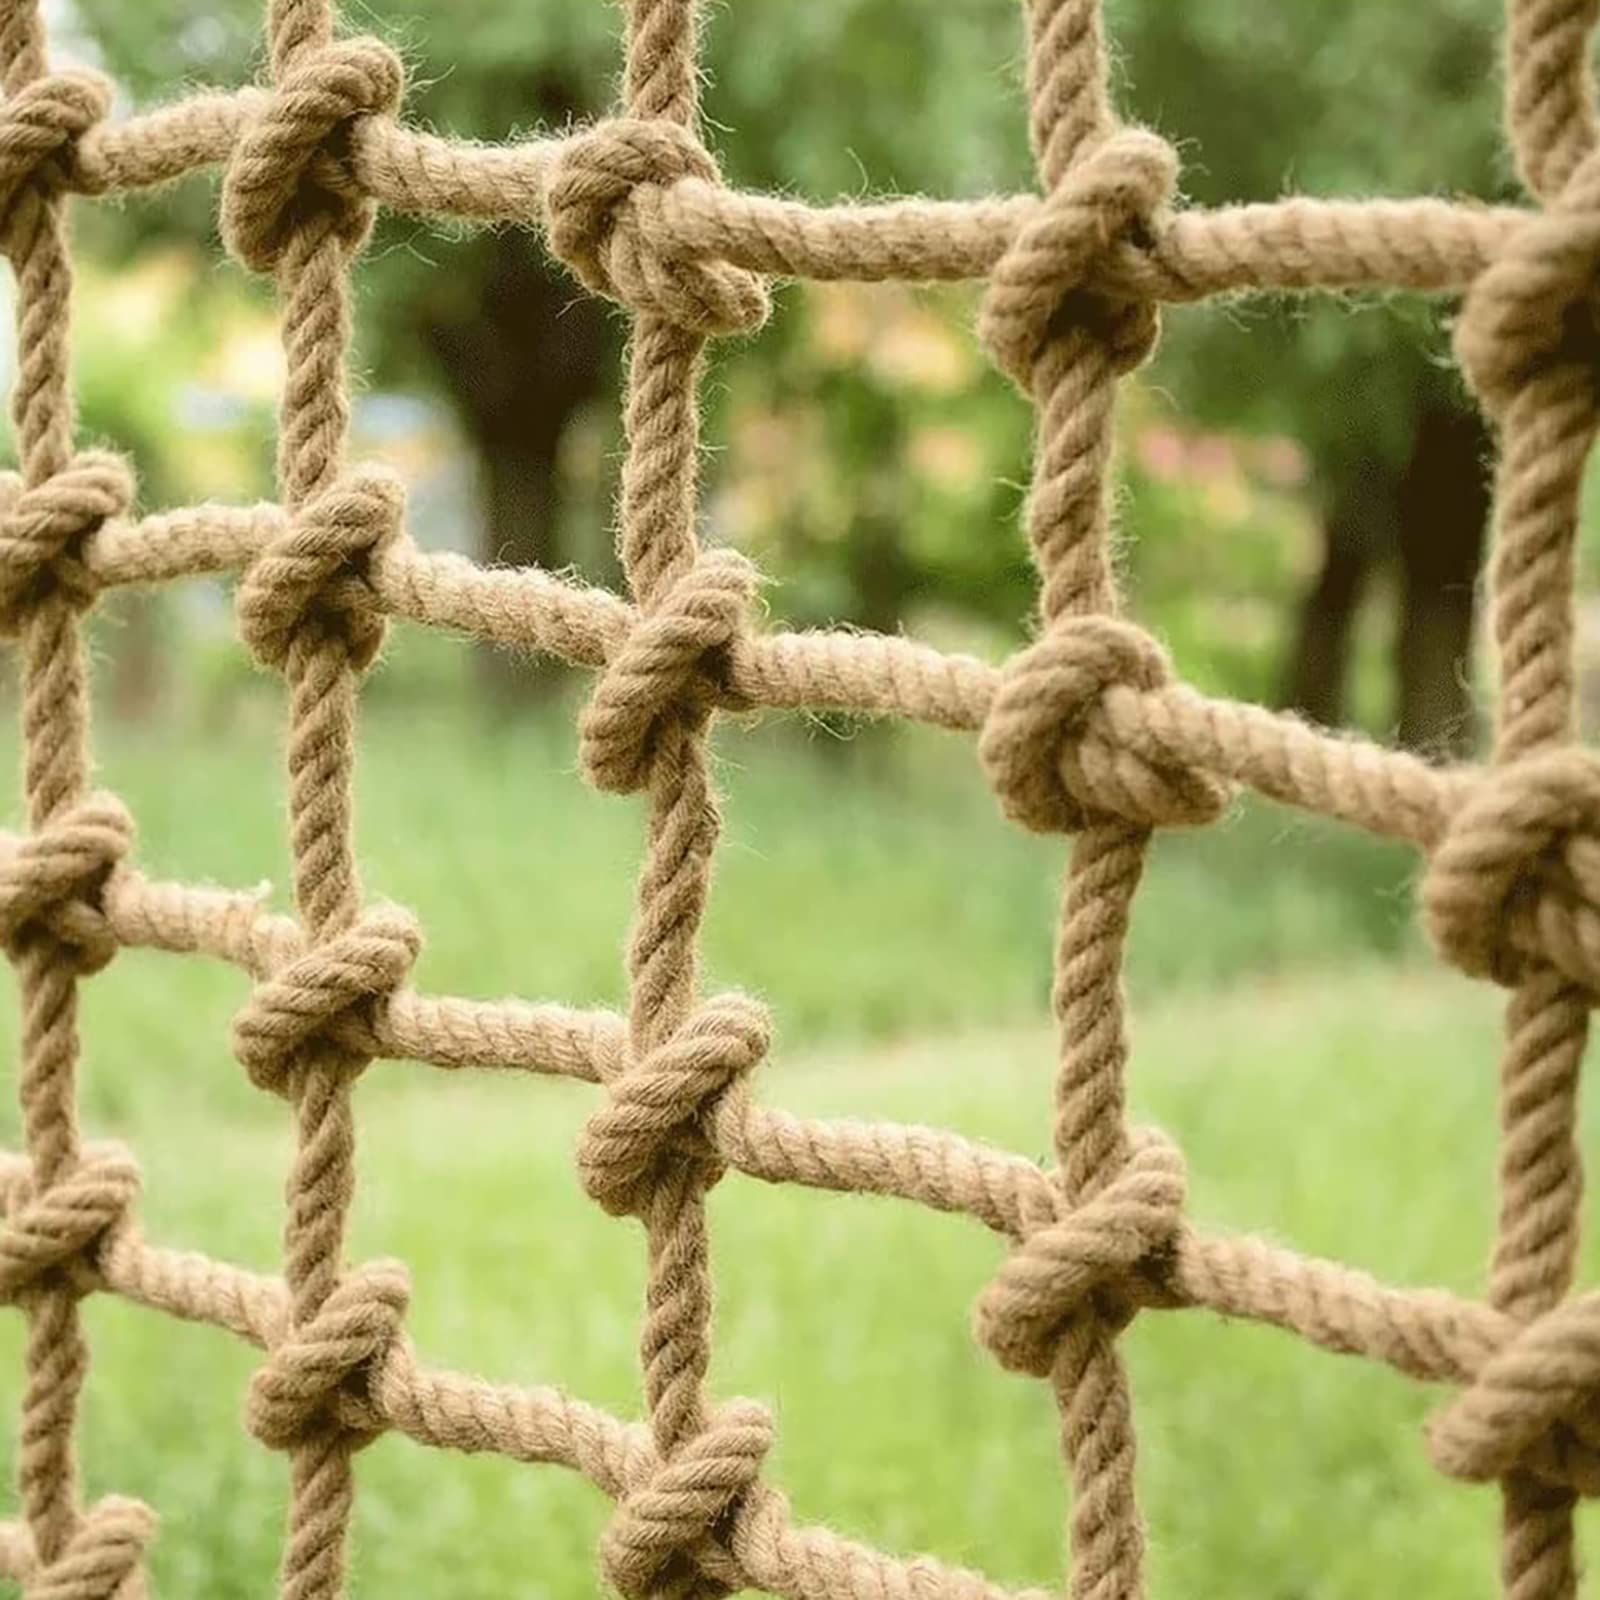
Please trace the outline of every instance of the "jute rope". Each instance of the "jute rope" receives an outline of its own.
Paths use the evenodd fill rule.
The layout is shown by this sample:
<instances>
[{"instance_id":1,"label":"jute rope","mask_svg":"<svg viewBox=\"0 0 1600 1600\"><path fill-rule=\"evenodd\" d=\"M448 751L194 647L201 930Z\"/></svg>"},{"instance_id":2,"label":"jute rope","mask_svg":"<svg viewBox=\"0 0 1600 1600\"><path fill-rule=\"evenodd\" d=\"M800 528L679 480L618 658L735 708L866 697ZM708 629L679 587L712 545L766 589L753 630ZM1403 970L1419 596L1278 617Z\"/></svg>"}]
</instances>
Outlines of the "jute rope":
<instances>
[{"instance_id":1,"label":"jute rope","mask_svg":"<svg viewBox=\"0 0 1600 1600\"><path fill-rule=\"evenodd\" d=\"M712 1290L704 1195L730 1168L762 1181L895 1197L978 1220L1008 1248L974 1312L975 1335L1006 1367L1050 1382L1071 1482L1071 1593L1127 1600L1143 1591L1132 1402L1117 1337L1140 1310L1197 1307L1258 1321L1456 1391L1428 1423L1426 1448L1444 1473L1501 1487L1504 1593L1526 1600L1575 1596L1574 1503L1600 1493L1600 1292L1573 1294L1582 1181L1574 1130L1581 1056L1600 979L1600 762L1575 744L1572 593L1579 485L1597 426L1592 280L1600 257L1600 157L1590 50L1600 0L1509 0L1507 125L1532 210L1404 199L1176 210L1177 161L1166 143L1113 114L1097 0L1027 0L1028 83L1040 196L826 208L727 191L698 130L695 0L631 0L619 114L566 138L479 147L405 128L401 63L380 41L336 36L330 0L268 0L270 82L112 123L103 79L48 68L37 0L0 0L0 243L17 279L16 473L0 478L0 628L19 648L27 834L0 838L0 934L21 989L21 1153L0 1157L0 1294L27 1322L16 1519L0 1525L0 1568L33 1600L138 1600L153 1514L121 1496L81 1504L74 1419L88 1361L78 1302L94 1291L232 1331L264 1352L244 1407L251 1434L287 1456L292 1488L280 1592L305 1600L342 1594L357 1450L386 1429L434 1446L572 1467L616 1500L599 1561L621 1595L696 1600L751 1586L798 1600L1000 1600L995 1584L923 1557L900 1561L794 1520L763 1472L773 1422L755 1401L710 1397ZM1500 708L1492 765L1449 769L1185 687L1159 643L1121 616L1107 538L1115 385L1154 349L1160 304L1228 293L1383 286L1462 296L1458 358L1501 441L1491 585ZM1126 1124L1122 945L1152 832L1214 820L1239 786L1417 846L1424 922L1445 960L1509 989L1498 1226L1486 1300L1387 1287L1353 1268L1198 1229L1186 1218L1184 1160L1167 1136ZM1004 815L1030 830L1074 835L1056 939L1057 1076L1052 1162L1046 1167L933 1128L804 1120L760 1104L750 1078L771 1047L766 1009L745 995L701 993L695 958L720 823L705 750L715 716L768 707L849 709L973 732ZM1028 532L1042 586L1038 638L1001 668L892 637L758 631L754 568L697 538L698 377L705 340L759 329L773 276L987 280L978 334L1038 415ZM579 730L580 768L599 790L643 796L646 840L628 956L627 1014L425 995L407 984L420 936L407 912L364 899L354 868L351 792L357 692L392 616L558 657L598 672ZM349 280L379 207L536 227L584 286L632 312L620 533L626 599L533 569L490 569L413 546L394 477L347 461ZM508 1387L421 1364L407 1339L405 1267L345 1259L358 1075L380 1059L563 1075L601 1087L576 1155L582 1189L644 1233L643 1423L629 1425L551 1389ZM73 442L66 198L127 193L220 165L222 237L239 261L277 286L285 351L276 504L134 514L128 466ZM286 684L294 917L270 914L255 895L154 881L138 870L124 807L90 788L82 618L106 588L233 572L242 639ZM215 956L250 975L232 1044L249 1081L287 1102L295 1126L279 1277L146 1243L134 1218L140 1171L128 1151L79 1137L77 986L128 946Z\"/></svg>"}]
</instances>

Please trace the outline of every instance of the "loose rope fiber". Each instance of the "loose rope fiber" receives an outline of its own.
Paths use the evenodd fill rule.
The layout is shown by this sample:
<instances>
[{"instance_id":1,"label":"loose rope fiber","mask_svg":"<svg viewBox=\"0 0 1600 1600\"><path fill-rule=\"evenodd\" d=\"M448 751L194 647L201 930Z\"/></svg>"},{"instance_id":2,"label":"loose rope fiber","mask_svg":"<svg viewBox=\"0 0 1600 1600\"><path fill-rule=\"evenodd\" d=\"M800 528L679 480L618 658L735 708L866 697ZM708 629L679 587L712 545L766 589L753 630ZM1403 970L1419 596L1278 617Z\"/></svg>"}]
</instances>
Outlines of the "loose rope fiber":
<instances>
[{"instance_id":1,"label":"loose rope fiber","mask_svg":"<svg viewBox=\"0 0 1600 1600\"><path fill-rule=\"evenodd\" d=\"M1426 1447L1443 1473L1500 1486L1505 1595L1540 1600L1575 1596L1574 1503L1600 1493L1600 1293L1572 1295L1582 1181L1574 1130L1581 1057L1600 980L1600 762L1575 742L1572 583L1580 482L1600 417L1593 284L1600 261L1600 143L1590 51L1600 0L1509 0L1507 124L1531 209L1410 200L1177 209L1173 150L1112 113L1098 0L1027 0L1029 103L1040 196L826 208L728 191L698 133L695 0L631 0L619 112L565 139L482 147L407 129L401 62L378 40L336 37L330 0L268 0L269 82L115 122L99 75L48 68L39 0L0 0L0 244L16 277L15 474L0 478L0 628L18 647L28 833L0 840L0 937L19 977L22 1154L0 1156L0 1296L27 1324L16 1518L0 1525L0 1567L31 1600L138 1600L154 1514L122 1496L82 1504L73 1435L88 1359L78 1308L95 1291L231 1331L264 1351L245 1403L249 1432L287 1459L292 1488L280 1594L329 1600L343 1593L356 1452L386 1429L434 1446L575 1468L617 1502L599 1554L605 1579L628 1600L701 1600L751 1586L794 1600L1001 1600L1007 1590L926 1558L896 1559L796 1521L762 1473L773 1425L762 1405L708 1395L713 1302L704 1196L729 1168L766 1182L892 1196L977 1219L1009 1250L975 1307L974 1333L1004 1366L1049 1382L1071 1481L1070 1592L1080 1600L1130 1600L1144 1591L1132 1400L1117 1337L1141 1310L1199 1307L1272 1325L1455 1391L1428 1423ZM1155 347L1160 304L1238 292L1386 286L1464 297L1455 339L1462 368L1500 437L1491 591L1499 708L1492 765L1448 769L1184 687L1160 645L1121 615L1107 546L1114 389ZM1414 844L1423 856L1422 917L1443 958L1510 991L1502 1085L1499 1221L1486 1299L1387 1287L1355 1269L1190 1224L1179 1149L1125 1119L1124 934L1153 830L1214 820L1240 786ZM716 714L762 707L852 709L971 731L1005 816L1029 829L1074 835L1056 939L1054 1009L1059 1028L1052 1163L1039 1164L929 1128L803 1120L760 1104L750 1082L770 1048L766 1009L743 994L702 994L695 955L720 823L705 750ZM987 280L979 337L1038 414L1028 531L1042 586L1038 638L1001 669L894 637L754 630L755 569L697 537L698 378L707 339L759 330L776 277ZM392 616L562 658L599 674L579 728L581 770L598 789L642 796L647 825L623 1014L427 995L408 985L421 934L406 911L365 899L353 863L351 785L358 690ZM487 569L410 543L399 482L347 459L350 280L379 207L536 227L585 287L631 312L620 529L626 598L532 569ZM402 1263L346 1260L358 1077L377 1057L563 1075L601 1087L576 1155L581 1187L610 1214L640 1221L648 1266L641 1346L645 1421L629 1424L552 1389L504 1387L420 1363L404 1330L410 1285ZM69 372L68 198L135 191L218 165L223 239L277 287L287 368L278 421L278 504L135 515L127 464L76 446ZM83 620L105 588L232 571L242 639L286 687L294 917L268 914L254 895L156 882L138 871L125 808L91 787ZM296 1132L279 1277L146 1243L134 1217L140 1172L128 1151L81 1140L76 1107L78 986L128 946L218 957L253 979L232 1043L250 1082L285 1101Z\"/></svg>"}]
</instances>

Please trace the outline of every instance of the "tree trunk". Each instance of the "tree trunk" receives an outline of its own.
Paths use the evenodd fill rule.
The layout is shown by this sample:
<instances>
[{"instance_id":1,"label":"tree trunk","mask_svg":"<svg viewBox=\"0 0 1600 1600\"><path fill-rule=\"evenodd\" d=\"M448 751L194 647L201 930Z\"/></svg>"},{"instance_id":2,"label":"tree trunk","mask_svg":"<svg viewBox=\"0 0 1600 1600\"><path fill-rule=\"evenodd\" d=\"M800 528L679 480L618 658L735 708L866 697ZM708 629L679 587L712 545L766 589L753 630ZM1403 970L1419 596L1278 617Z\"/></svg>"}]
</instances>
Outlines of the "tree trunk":
<instances>
[{"instance_id":1,"label":"tree trunk","mask_svg":"<svg viewBox=\"0 0 1600 1600\"><path fill-rule=\"evenodd\" d=\"M1372 569L1382 547L1388 518L1383 481L1378 473L1356 470L1333 490L1322 525L1323 551L1320 568L1301 605L1284 695L1285 704L1325 727L1340 727L1345 719L1351 642L1355 619Z\"/></svg>"},{"instance_id":2,"label":"tree trunk","mask_svg":"<svg viewBox=\"0 0 1600 1600\"><path fill-rule=\"evenodd\" d=\"M917 572L906 556L902 531L898 520L882 512L869 510L856 518L844 547L854 601L848 621L881 634L897 634L905 625L906 603L916 586Z\"/></svg>"},{"instance_id":3,"label":"tree trunk","mask_svg":"<svg viewBox=\"0 0 1600 1600\"><path fill-rule=\"evenodd\" d=\"M1442 403L1422 413L1398 496L1398 540L1401 574L1401 609L1395 651L1398 698L1398 737L1408 747L1442 758L1470 753L1479 733L1472 669L1477 583L1489 510L1489 490L1484 464L1490 444L1477 412Z\"/></svg>"},{"instance_id":4,"label":"tree trunk","mask_svg":"<svg viewBox=\"0 0 1600 1600\"><path fill-rule=\"evenodd\" d=\"M106 697L112 717L117 722L144 720L158 711L167 685L168 646L162 617L171 599L152 590L133 588L115 594L101 612L101 621L108 625L95 642L103 645L110 669L106 676Z\"/></svg>"},{"instance_id":5,"label":"tree trunk","mask_svg":"<svg viewBox=\"0 0 1600 1600\"><path fill-rule=\"evenodd\" d=\"M560 442L578 409L616 380L615 319L545 262L536 243L518 232L489 232L461 250L437 299L419 306L420 325L480 463L482 522L481 557L488 562L557 568L567 564L559 464ZM485 685L501 703L522 700L556 681L548 666L527 655L487 646L482 656Z\"/></svg>"},{"instance_id":6,"label":"tree trunk","mask_svg":"<svg viewBox=\"0 0 1600 1600\"><path fill-rule=\"evenodd\" d=\"M515 416L500 420L514 425L493 433L480 432L473 441L479 462L481 515L480 559L488 565L536 566L553 571L567 564L561 536L557 454L559 430L552 432L548 426L518 431ZM559 680L548 659L487 644L479 653L480 678L493 700L504 707L549 692Z\"/></svg>"}]
</instances>

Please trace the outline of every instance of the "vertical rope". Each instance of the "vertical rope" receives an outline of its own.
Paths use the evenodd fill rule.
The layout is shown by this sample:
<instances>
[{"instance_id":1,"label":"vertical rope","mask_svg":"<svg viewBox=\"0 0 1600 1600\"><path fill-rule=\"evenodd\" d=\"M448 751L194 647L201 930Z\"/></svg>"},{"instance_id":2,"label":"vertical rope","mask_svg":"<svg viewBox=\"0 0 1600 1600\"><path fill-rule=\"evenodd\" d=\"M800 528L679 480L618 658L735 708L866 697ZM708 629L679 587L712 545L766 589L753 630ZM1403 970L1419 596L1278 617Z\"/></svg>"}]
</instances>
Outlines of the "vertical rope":
<instances>
[{"instance_id":1,"label":"vertical rope","mask_svg":"<svg viewBox=\"0 0 1600 1600\"><path fill-rule=\"evenodd\" d=\"M57 196L28 184L12 206L2 241L16 279L16 375L10 404L23 483L37 488L68 465L74 425L69 372L71 274ZM43 1282L27 1299L26 1373L17 1466L22 1512L32 1536L36 1559L47 1566L61 1557L81 1522L74 1428L88 1361L75 1290L63 1277ZM37 1188L47 1190L67 1177L79 1158L76 1100L78 981L71 953L47 932L39 931L16 952L21 1011L19 1093L24 1140ZM24 793L30 827L40 830L84 792L87 772L88 687L76 613L65 595L47 595L23 624L21 673ZM13 97L46 72L45 37L37 0L12 0L0 9L0 83Z\"/></svg>"},{"instance_id":2,"label":"vertical rope","mask_svg":"<svg viewBox=\"0 0 1600 1600\"><path fill-rule=\"evenodd\" d=\"M1089 824L1073 844L1063 888L1057 933L1052 1001L1060 1040L1053 1139L1065 1204L1080 1206L1100 1193L1129 1159L1123 1079L1128 1052L1120 969L1131 902L1141 876L1150 830L1109 819ZM1092 325L1062 318L1033 356L1030 387L1037 416L1034 476L1026 516L1030 542L1042 582L1041 611L1046 629L1067 618L1116 613L1117 602L1109 549L1109 486L1118 352ZM1071 1586L1079 1600L1130 1600L1142 1592L1143 1533L1135 1496L1135 1434L1126 1371L1114 1345L1119 1324L1105 1316L1074 1318L1059 1346L1051 1378L1060 1412L1062 1449L1071 1473ZM1098 0L1028 0L1030 132L1041 181L1048 193L1065 183L1076 162L1114 130Z\"/></svg>"},{"instance_id":3,"label":"vertical rope","mask_svg":"<svg viewBox=\"0 0 1600 1600\"><path fill-rule=\"evenodd\" d=\"M707 765L705 714L676 707L659 720L647 775L647 840L628 955L630 1037L637 1057L669 1040L687 1018L697 987L697 942L721 820ZM650 313L636 316L628 362L619 549L628 585L641 608L649 613L695 561L701 337ZM647 1275L641 1345L644 1398L657 1451L669 1461L707 1427L705 1380L709 1364L712 1291L704 1207L707 1174L701 1162L682 1161L663 1176L646 1200ZM695 0L632 0L628 16L625 92L627 114L694 129L697 112ZM698 1589L692 1574L678 1574L685 1593Z\"/></svg>"},{"instance_id":4,"label":"vertical rope","mask_svg":"<svg viewBox=\"0 0 1600 1600\"><path fill-rule=\"evenodd\" d=\"M1107 65L1100 5L1074 0L1030 0L1025 9L1028 38L1027 74L1030 140L1041 182L1047 191L1059 185L1084 147L1110 133L1116 124L1109 98Z\"/></svg>"},{"instance_id":5,"label":"vertical rope","mask_svg":"<svg viewBox=\"0 0 1600 1600\"><path fill-rule=\"evenodd\" d=\"M1511 0L1508 6L1506 122L1520 174L1529 191L1545 201L1557 195L1595 144L1597 130L1595 84L1587 57L1596 20L1600 15L1600 0Z\"/></svg>"},{"instance_id":6,"label":"vertical rope","mask_svg":"<svg viewBox=\"0 0 1600 1600\"><path fill-rule=\"evenodd\" d=\"M1085 329L1068 327L1035 354L1032 391L1037 412L1034 470L1027 514L1029 536L1043 584L1040 607L1046 624L1064 615L1104 613L1116 606L1109 558L1107 484L1113 447L1112 410L1116 393L1109 351ZM1110 132L1113 122L1107 89L1107 68L1099 0L1026 0L1030 137L1042 186L1048 192L1061 184L1079 155Z\"/></svg>"},{"instance_id":7,"label":"vertical rope","mask_svg":"<svg viewBox=\"0 0 1600 1600\"><path fill-rule=\"evenodd\" d=\"M357 671L340 631L308 622L295 631L286 657L290 839L295 903L313 947L350 927L360 903L353 844L352 792ZM291 513L334 484L344 464L349 422L346 369L351 323L348 273L353 247L333 208L308 202L299 207L276 267L286 371L279 407L278 476L282 500ZM287 1183L284 1258L294 1327L310 1323L341 1281L348 1214L354 1191L355 1133L350 1091L362 1061L320 1044L302 1060L293 1085L296 1149ZM289 1527L280 1578L283 1600L333 1600L343 1592L347 1541L354 1500L351 1436L330 1417L291 1447ZM267 25L272 77L278 83L332 42L332 0L270 0Z\"/></svg>"},{"instance_id":8,"label":"vertical rope","mask_svg":"<svg viewBox=\"0 0 1600 1600\"><path fill-rule=\"evenodd\" d=\"M1573 591L1574 563L1583 474L1598 424L1592 361L1538 358L1509 398L1484 395L1501 433L1490 588L1499 677L1494 759L1504 766L1574 739ZM1500 1088L1499 1210L1489 1288L1490 1303L1525 1323L1552 1309L1568 1294L1576 1261L1583 1182L1576 1137L1578 1082L1589 1025L1589 998L1551 970L1536 970L1518 987L1507 1008ZM1506 122L1524 181L1545 206L1559 206L1570 183L1589 191L1571 202L1592 210L1600 188L1580 171L1596 148L1595 90L1588 54L1597 12L1596 0L1509 0ZM1518 1473L1504 1481L1502 1580L1508 1600L1570 1600L1577 1592L1572 1493Z\"/></svg>"}]
</instances>

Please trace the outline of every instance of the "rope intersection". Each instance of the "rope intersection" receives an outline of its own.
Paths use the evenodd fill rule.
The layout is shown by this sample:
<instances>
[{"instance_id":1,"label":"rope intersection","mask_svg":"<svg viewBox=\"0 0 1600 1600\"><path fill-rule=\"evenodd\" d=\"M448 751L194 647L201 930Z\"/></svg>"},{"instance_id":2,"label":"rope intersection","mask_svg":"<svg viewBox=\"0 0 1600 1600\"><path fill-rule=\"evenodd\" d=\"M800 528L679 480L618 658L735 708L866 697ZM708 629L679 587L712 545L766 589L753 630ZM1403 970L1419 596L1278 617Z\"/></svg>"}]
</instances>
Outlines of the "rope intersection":
<instances>
[{"instance_id":1,"label":"rope intersection","mask_svg":"<svg viewBox=\"0 0 1600 1600\"><path fill-rule=\"evenodd\" d=\"M244 1405L250 1434L287 1457L292 1489L280 1593L301 1600L342 1595L356 1452L379 1433L576 1469L617 1502L599 1563L620 1595L700 1600L750 1586L795 1600L1005 1600L1007 1590L927 1558L895 1559L795 1519L762 1472L773 1423L759 1403L710 1398L712 1284L704 1195L725 1174L892 1197L976 1218L1007 1247L973 1314L975 1337L1006 1367L1050 1384L1070 1480L1070 1591L1081 1600L1130 1600L1144 1592L1132 1401L1117 1336L1143 1310L1197 1307L1265 1323L1454 1390L1429 1421L1425 1447L1444 1474L1500 1486L1503 1593L1517 1600L1575 1597L1574 1504L1600 1492L1600 1292L1573 1294L1582 1181L1574 1129L1582 1052L1600 979L1600 763L1574 737L1573 562L1581 478L1600 417L1592 283L1600 250L1600 132L1590 51L1600 0L1508 0L1507 124L1530 208L1404 199L1180 209L1172 148L1113 114L1098 0L1026 0L1029 108L1040 195L825 208L727 190L698 130L695 0L630 0L619 113L569 137L481 147L407 128L402 62L377 39L336 37L331 0L268 0L269 82L116 121L100 75L49 69L39 0L0 0L0 245L16 278L15 473L0 478L0 629L18 648L27 833L0 840L0 940L18 975L23 1153L0 1156L0 1295L27 1323L17 1518L0 1526L0 1568L32 1600L139 1600L154 1514L125 1497L81 1503L73 1434L88 1358L79 1302L96 1291L233 1332L264 1352ZM1493 762L1449 769L1185 687L1159 643L1121 615L1108 547L1114 389L1156 346L1160 305L1233 293L1365 286L1462 296L1456 354L1500 439L1491 592L1499 677ZM1126 1119L1122 943L1153 830L1214 820L1240 786L1416 845L1423 921L1447 962L1510 990L1503 1066L1499 1221L1486 1299L1387 1287L1358 1270L1191 1224L1180 1151ZM716 716L761 708L845 708L969 731L1007 819L1073 838L1055 946L1056 1105L1049 1167L930 1128L800 1119L759 1102L750 1080L771 1047L766 1008L744 994L701 994L696 947L721 820L705 753ZM1039 636L1001 668L897 638L754 628L758 573L737 553L700 546L696 514L698 379L706 339L760 329L774 277L986 280L978 337L1038 415L1027 529L1041 583ZM643 796L647 840L629 946L627 1014L423 994L407 983L421 935L409 913L365 898L354 869L351 785L358 690L393 617L554 655L598 673L579 727L580 769L599 790ZM619 538L628 596L416 549L392 475L347 461L350 281L379 208L535 227L581 283L631 313ZM582 1189L611 1215L638 1219L649 1263L641 1339L644 1421L629 1424L552 1389L505 1386L422 1364L404 1331L410 1286L402 1263L346 1261L358 1077L381 1059L565 1075L601 1088L576 1154ZM68 199L126 193L218 166L222 237L235 258L275 282L288 368L279 413L278 503L136 514L127 463L76 446L69 369ZM286 685L294 917L269 914L254 895L159 882L140 872L125 808L91 787L83 620L105 588L233 572L242 640ZM251 1083L284 1099L296 1131L278 1276L147 1243L135 1217L140 1171L127 1150L82 1139L76 1108L78 986L127 946L218 957L250 975L232 1046Z\"/></svg>"}]
</instances>

